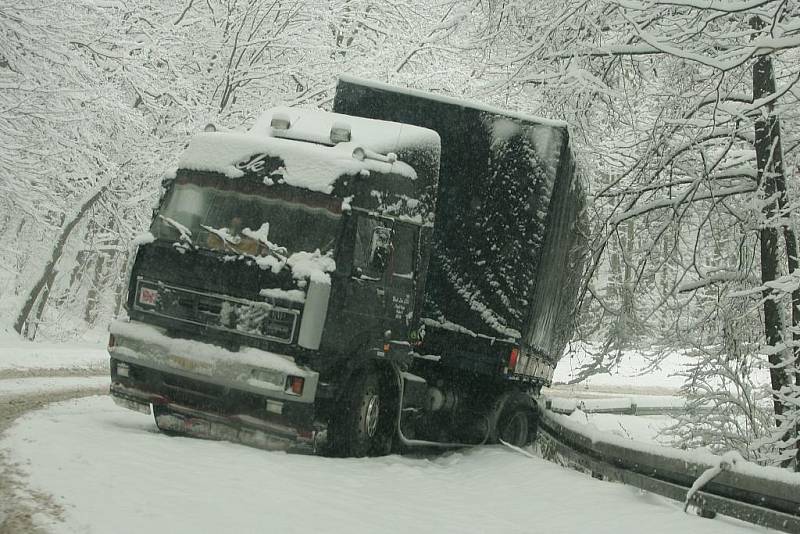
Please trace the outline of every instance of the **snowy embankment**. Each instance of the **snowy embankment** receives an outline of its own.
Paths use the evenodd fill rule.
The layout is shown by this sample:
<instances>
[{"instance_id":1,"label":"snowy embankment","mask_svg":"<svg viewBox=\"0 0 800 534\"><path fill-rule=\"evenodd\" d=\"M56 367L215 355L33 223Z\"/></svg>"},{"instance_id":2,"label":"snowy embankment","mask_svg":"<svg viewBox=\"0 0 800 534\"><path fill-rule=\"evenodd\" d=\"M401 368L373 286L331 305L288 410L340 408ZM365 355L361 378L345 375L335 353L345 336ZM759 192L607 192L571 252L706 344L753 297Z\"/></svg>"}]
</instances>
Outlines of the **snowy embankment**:
<instances>
[{"instance_id":1,"label":"snowy embankment","mask_svg":"<svg viewBox=\"0 0 800 534\"><path fill-rule=\"evenodd\" d=\"M331 459L262 451L232 444L160 435L149 417L117 408L108 397L92 397L33 412L18 421L0 444L28 476L30 490L51 493L63 508L62 520L39 513L34 520L51 532L194 532L458 532L546 532L639 533L645 524L649 534L684 532L715 533L751 532L750 526L724 519L707 520L681 512L681 506L621 485L602 482L541 460L529 458L501 447L489 447L425 458L391 456L377 459Z\"/></svg>"},{"instance_id":2,"label":"snowy embankment","mask_svg":"<svg viewBox=\"0 0 800 534\"><path fill-rule=\"evenodd\" d=\"M104 345L84 343L33 343L8 334L0 335L0 402L8 401L13 396L30 395L42 392L61 393L100 390L109 386L108 353Z\"/></svg>"},{"instance_id":3,"label":"snowy embankment","mask_svg":"<svg viewBox=\"0 0 800 534\"><path fill-rule=\"evenodd\" d=\"M0 333L0 378L12 376L16 377L30 375L37 376L53 374L76 374L87 375L92 374L99 375L108 373L109 357L105 345L88 343L59 343L55 342L41 343L30 342L9 334Z\"/></svg>"},{"instance_id":4,"label":"snowy embankment","mask_svg":"<svg viewBox=\"0 0 800 534\"><path fill-rule=\"evenodd\" d=\"M28 395L43 392L63 392L89 390L107 389L110 383L110 377L103 376L72 377L37 377L4 379L0 380L0 403L6 398L21 395Z\"/></svg>"}]
</instances>

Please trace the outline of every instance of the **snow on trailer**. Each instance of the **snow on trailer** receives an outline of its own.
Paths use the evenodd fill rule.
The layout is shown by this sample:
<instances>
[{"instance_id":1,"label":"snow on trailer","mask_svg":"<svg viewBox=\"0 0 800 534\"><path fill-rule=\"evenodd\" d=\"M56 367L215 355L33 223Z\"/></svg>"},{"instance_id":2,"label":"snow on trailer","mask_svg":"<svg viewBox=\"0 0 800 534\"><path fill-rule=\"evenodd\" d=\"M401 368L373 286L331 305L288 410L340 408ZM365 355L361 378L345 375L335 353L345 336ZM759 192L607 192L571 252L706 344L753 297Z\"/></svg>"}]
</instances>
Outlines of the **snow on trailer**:
<instances>
[{"instance_id":1,"label":"snow on trailer","mask_svg":"<svg viewBox=\"0 0 800 534\"><path fill-rule=\"evenodd\" d=\"M582 270L585 246L584 209L586 185L577 172L569 146L569 136L565 123L504 111L484 105L349 77L341 77L333 107L338 112L412 124L436 130L443 139L436 219L423 314L427 329L425 341L426 351L442 353L444 362L463 367L468 348L454 349L455 335L467 332L475 339L510 342L523 348L507 371L512 375L548 382L572 332L577 290Z\"/></svg>"}]
</instances>

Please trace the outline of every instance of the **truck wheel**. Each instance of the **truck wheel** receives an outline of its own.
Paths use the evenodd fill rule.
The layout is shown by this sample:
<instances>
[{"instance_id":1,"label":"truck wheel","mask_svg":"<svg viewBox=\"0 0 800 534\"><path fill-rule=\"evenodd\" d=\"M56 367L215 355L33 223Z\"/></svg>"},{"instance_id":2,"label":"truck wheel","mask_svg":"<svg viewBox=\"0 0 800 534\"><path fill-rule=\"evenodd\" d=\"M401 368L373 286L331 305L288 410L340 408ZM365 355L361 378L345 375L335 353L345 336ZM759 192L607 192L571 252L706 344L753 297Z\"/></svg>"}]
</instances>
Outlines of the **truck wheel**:
<instances>
[{"instance_id":1,"label":"truck wheel","mask_svg":"<svg viewBox=\"0 0 800 534\"><path fill-rule=\"evenodd\" d=\"M524 411L518 410L511 414L505 421L501 419L498 423L498 435L499 439L505 442L518 447L526 445L528 441L528 416Z\"/></svg>"},{"instance_id":2,"label":"truck wheel","mask_svg":"<svg viewBox=\"0 0 800 534\"><path fill-rule=\"evenodd\" d=\"M333 452L339 455L354 457L375 456L389 453L391 445L391 409L386 395L382 395L380 378L376 371L368 369L355 373L348 383L348 389L342 400L342 412L331 418L331 427Z\"/></svg>"},{"instance_id":3,"label":"truck wheel","mask_svg":"<svg viewBox=\"0 0 800 534\"><path fill-rule=\"evenodd\" d=\"M530 398L525 394L521 392L510 393L502 407L500 414L497 420L496 433L497 440L502 441L517 447L522 447L529 444L532 438L535 434L535 424L531 425L533 414Z\"/></svg>"}]
</instances>

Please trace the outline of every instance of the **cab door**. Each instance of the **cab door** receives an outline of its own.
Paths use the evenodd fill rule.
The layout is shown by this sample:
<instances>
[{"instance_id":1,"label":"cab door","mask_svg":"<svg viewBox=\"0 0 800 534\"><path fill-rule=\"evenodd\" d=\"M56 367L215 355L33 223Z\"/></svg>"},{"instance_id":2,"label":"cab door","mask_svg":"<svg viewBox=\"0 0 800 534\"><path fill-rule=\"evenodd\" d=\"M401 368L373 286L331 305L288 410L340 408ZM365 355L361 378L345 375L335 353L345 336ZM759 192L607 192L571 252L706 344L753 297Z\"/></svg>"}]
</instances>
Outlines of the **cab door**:
<instances>
[{"instance_id":1,"label":"cab door","mask_svg":"<svg viewBox=\"0 0 800 534\"><path fill-rule=\"evenodd\" d=\"M341 253L337 258L337 268L331 294L331 302L323 336L324 349L332 352L347 353L367 347L371 348L382 345L385 332L391 327L388 323L386 289L389 263L391 256L393 220L355 208L348 212Z\"/></svg>"},{"instance_id":2,"label":"cab door","mask_svg":"<svg viewBox=\"0 0 800 534\"><path fill-rule=\"evenodd\" d=\"M337 267L323 339L324 349L333 352L349 352L366 347L372 348L382 346L387 331L391 331L391 339L407 340L418 298L415 294L418 288L417 279L420 232L419 225L398 221L354 208L348 215L341 254L337 258Z\"/></svg>"},{"instance_id":3,"label":"cab door","mask_svg":"<svg viewBox=\"0 0 800 534\"><path fill-rule=\"evenodd\" d=\"M391 253L386 272L385 299L385 313L392 332L392 338L398 340L406 340L409 328L414 314L416 287L416 260L418 252L419 227L413 224L397 221L393 225L391 240Z\"/></svg>"}]
</instances>

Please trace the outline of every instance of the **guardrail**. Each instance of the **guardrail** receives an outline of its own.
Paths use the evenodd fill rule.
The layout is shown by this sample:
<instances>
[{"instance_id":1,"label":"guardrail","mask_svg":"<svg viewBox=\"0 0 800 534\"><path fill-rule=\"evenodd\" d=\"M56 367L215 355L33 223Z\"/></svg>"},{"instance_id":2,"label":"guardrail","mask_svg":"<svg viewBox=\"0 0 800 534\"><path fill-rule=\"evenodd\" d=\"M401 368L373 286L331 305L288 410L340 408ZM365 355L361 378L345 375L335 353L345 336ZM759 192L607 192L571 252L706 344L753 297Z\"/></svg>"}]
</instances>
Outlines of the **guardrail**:
<instances>
[{"instance_id":1,"label":"guardrail","mask_svg":"<svg viewBox=\"0 0 800 534\"><path fill-rule=\"evenodd\" d=\"M577 409L590 414L612 414L645 416L652 415L666 415L678 413L685 413L687 409L686 403L683 399L672 397L660 397L656 396L651 398L641 397L627 397L579 399L568 397L550 397L545 399L545 405L547 409L555 413L568 415ZM698 407L692 407L693 411L704 413L710 412L712 408Z\"/></svg>"},{"instance_id":2,"label":"guardrail","mask_svg":"<svg viewBox=\"0 0 800 534\"><path fill-rule=\"evenodd\" d=\"M800 532L800 475L782 469L758 466L746 461L737 455L718 456L702 451L685 451L631 441L612 434L597 431L547 409L542 402L540 409L539 433L537 443L543 457L561 464L589 471L595 477L625 483L696 507L701 516L712 517L718 513L758 525L796 534Z\"/></svg>"}]
</instances>

